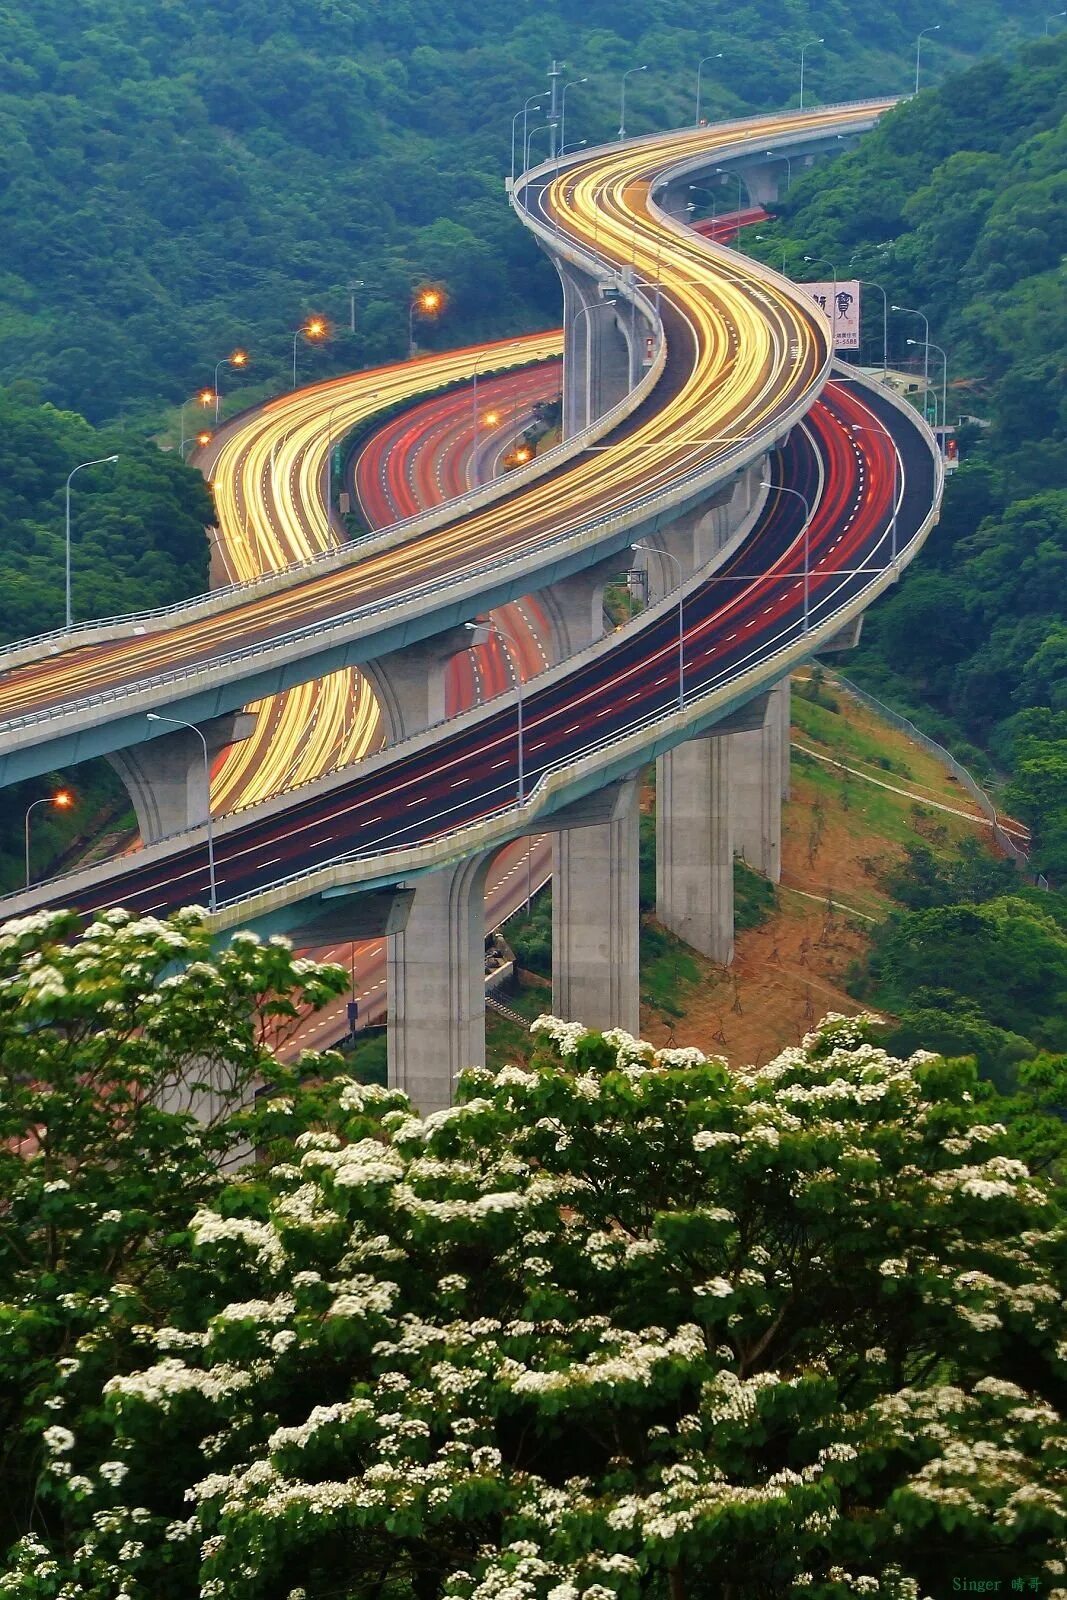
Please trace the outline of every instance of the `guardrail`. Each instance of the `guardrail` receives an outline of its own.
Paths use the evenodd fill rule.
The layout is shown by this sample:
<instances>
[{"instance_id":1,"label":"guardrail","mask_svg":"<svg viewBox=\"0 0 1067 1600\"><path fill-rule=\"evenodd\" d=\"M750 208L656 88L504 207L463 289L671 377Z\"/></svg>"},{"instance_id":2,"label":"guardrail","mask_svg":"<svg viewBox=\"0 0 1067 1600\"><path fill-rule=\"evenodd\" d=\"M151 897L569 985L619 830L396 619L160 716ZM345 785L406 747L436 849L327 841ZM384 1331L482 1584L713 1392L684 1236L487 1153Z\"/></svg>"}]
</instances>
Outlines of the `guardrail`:
<instances>
[{"instance_id":1,"label":"guardrail","mask_svg":"<svg viewBox=\"0 0 1067 1600\"><path fill-rule=\"evenodd\" d=\"M995 803L966 767L945 747L921 730L915 723L836 671L832 679L848 694L878 714L923 747L948 770L967 791L990 821L993 835L999 845L1021 870L1029 871L1029 854L1001 825ZM1048 890L1048 880L1041 874L1032 874L1038 887Z\"/></svg>"}]
</instances>

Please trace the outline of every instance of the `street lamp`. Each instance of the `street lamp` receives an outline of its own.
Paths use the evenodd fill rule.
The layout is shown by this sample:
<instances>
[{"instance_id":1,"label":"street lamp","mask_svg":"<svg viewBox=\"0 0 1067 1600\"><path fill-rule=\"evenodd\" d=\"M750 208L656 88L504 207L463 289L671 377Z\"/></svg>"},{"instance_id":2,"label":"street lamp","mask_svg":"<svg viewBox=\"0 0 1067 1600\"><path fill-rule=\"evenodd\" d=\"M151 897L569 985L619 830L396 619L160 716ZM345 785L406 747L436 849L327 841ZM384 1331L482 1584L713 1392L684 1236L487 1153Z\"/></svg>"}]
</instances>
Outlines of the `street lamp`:
<instances>
[{"instance_id":1,"label":"street lamp","mask_svg":"<svg viewBox=\"0 0 1067 1600\"><path fill-rule=\"evenodd\" d=\"M897 312L918 316L923 320L925 329L924 350L924 364L923 375L924 379L923 398L924 421L927 416L927 403L929 384L929 360L930 336L929 319L924 313L913 308L908 308L901 305L893 304L891 309ZM935 421L936 419L936 401L935 403Z\"/></svg>"},{"instance_id":2,"label":"street lamp","mask_svg":"<svg viewBox=\"0 0 1067 1600\"><path fill-rule=\"evenodd\" d=\"M100 464L114 464L120 457L116 454L105 458L99 458L79 464L73 468L66 480L65 507L65 616L66 630L70 632L72 625L71 552L72 548L71 533L71 482L76 473L86 468Z\"/></svg>"},{"instance_id":3,"label":"street lamp","mask_svg":"<svg viewBox=\"0 0 1067 1600\"><path fill-rule=\"evenodd\" d=\"M310 342L321 340L325 338L327 333L327 325L324 319L318 316L311 316L293 331L292 387L295 391L297 383L297 348L299 339L302 335Z\"/></svg>"},{"instance_id":4,"label":"street lamp","mask_svg":"<svg viewBox=\"0 0 1067 1600\"><path fill-rule=\"evenodd\" d=\"M538 125L531 129L525 139L524 156L524 171L529 170L530 158L530 149L533 141L538 133L547 129L551 128L552 124L548 122Z\"/></svg>"},{"instance_id":5,"label":"street lamp","mask_svg":"<svg viewBox=\"0 0 1067 1600\"><path fill-rule=\"evenodd\" d=\"M524 804L524 739L523 683L520 667L521 666L517 642L490 617L481 622L464 624L467 630L476 633L486 628L493 632L504 642L505 650L512 668L517 690L518 795L518 805Z\"/></svg>"},{"instance_id":6,"label":"street lamp","mask_svg":"<svg viewBox=\"0 0 1067 1600\"><path fill-rule=\"evenodd\" d=\"M667 549L662 550L642 543L634 543L630 548L670 559L677 566L679 575L678 627L678 712L684 712L684 569L679 558Z\"/></svg>"},{"instance_id":7,"label":"street lamp","mask_svg":"<svg viewBox=\"0 0 1067 1600\"><path fill-rule=\"evenodd\" d=\"M717 167L715 170L717 174L735 179L738 185L738 214L742 213L744 209L743 197L744 191L743 183L739 173L730 172L727 168ZM740 244L735 234L735 243Z\"/></svg>"},{"instance_id":8,"label":"street lamp","mask_svg":"<svg viewBox=\"0 0 1067 1600\"><path fill-rule=\"evenodd\" d=\"M33 800L26 809L24 823L25 847L25 885L27 890L31 885L30 850L30 816L35 808L42 805L51 805L58 810L66 810L73 806L74 798L70 791L61 789L52 794Z\"/></svg>"},{"instance_id":9,"label":"street lamp","mask_svg":"<svg viewBox=\"0 0 1067 1600\"><path fill-rule=\"evenodd\" d=\"M776 159L781 159L785 161L787 166L787 194L791 189L791 157L784 152L778 152L773 150L769 150L764 153L769 157Z\"/></svg>"},{"instance_id":10,"label":"street lamp","mask_svg":"<svg viewBox=\"0 0 1067 1600\"><path fill-rule=\"evenodd\" d=\"M803 631L806 635L810 630L810 526L812 515L810 504L806 496L800 492L783 485L773 483L768 480L761 480L761 487L780 492L789 493L800 500L805 508L805 520L803 530Z\"/></svg>"},{"instance_id":11,"label":"street lamp","mask_svg":"<svg viewBox=\"0 0 1067 1600\"><path fill-rule=\"evenodd\" d=\"M517 122L519 118L523 118L523 147L525 147L528 114L531 109L540 111L542 107L539 91L536 95L530 97L519 111L515 113L512 119L511 154L511 175L513 184L516 176L515 164L516 150Z\"/></svg>"},{"instance_id":12,"label":"street lamp","mask_svg":"<svg viewBox=\"0 0 1067 1600\"><path fill-rule=\"evenodd\" d=\"M180 453L184 461L186 441L185 430L185 410L188 404L193 403L188 399L182 403L180 410ZM205 407L211 405L214 399L214 391L205 388L197 394L196 399L197 403Z\"/></svg>"},{"instance_id":13,"label":"street lamp","mask_svg":"<svg viewBox=\"0 0 1067 1600\"><path fill-rule=\"evenodd\" d=\"M1044 31L1045 36L1048 37L1050 33L1050 23L1056 19L1067 17L1067 11L1063 11L1053 14L1047 17L1045 22Z\"/></svg>"},{"instance_id":14,"label":"street lamp","mask_svg":"<svg viewBox=\"0 0 1067 1600\"><path fill-rule=\"evenodd\" d=\"M628 70L623 73L621 81L620 124L618 138L622 141L626 136L625 126L626 112L626 87L628 77L636 73L648 70L646 64Z\"/></svg>"},{"instance_id":15,"label":"street lamp","mask_svg":"<svg viewBox=\"0 0 1067 1600\"><path fill-rule=\"evenodd\" d=\"M414 320L417 315L427 318L435 316L443 308L444 296L440 289L432 285L424 285L418 289L409 301L409 359L415 355Z\"/></svg>"},{"instance_id":16,"label":"street lamp","mask_svg":"<svg viewBox=\"0 0 1067 1600\"><path fill-rule=\"evenodd\" d=\"M837 296L838 288L838 275L836 265L827 258L819 258L806 255L802 258L809 264L821 264L831 268L833 282L831 316L831 341L832 353L836 353Z\"/></svg>"},{"instance_id":17,"label":"street lamp","mask_svg":"<svg viewBox=\"0 0 1067 1600\"><path fill-rule=\"evenodd\" d=\"M825 42L821 36L804 42L800 49L800 109L804 109L805 83L805 59L807 50L816 45L820 45Z\"/></svg>"},{"instance_id":18,"label":"street lamp","mask_svg":"<svg viewBox=\"0 0 1067 1600\"><path fill-rule=\"evenodd\" d=\"M780 247L781 251L781 271L784 277L786 274L786 267L787 253L785 245L781 243ZM758 234L754 235L756 242L769 242L769 236Z\"/></svg>"},{"instance_id":19,"label":"street lamp","mask_svg":"<svg viewBox=\"0 0 1067 1600\"><path fill-rule=\"evenodd\" d=\"M238 349L215 364L214 371L214 391L215 425L217 429L219 422L220 393L219 386L219 370L224 365L230 365L238 370L247 364L249 358L247 352Z\"/></svg>"},{"instance_id":20,"label":"street lamp","mask_svg":"<svg viewBox=\"0 0 1067 1600\"><path fill-rule=\"evenodd\" d=\"M723 58L723 52L718 52L702 58L698 63L696 89L695 125L700 126L701 114L702 72L705 64L710 61Z\"/></svg>"},{"instance_id":21,"label":"street lamp","mask_svg":"<svg viewBox=\"0 0 1067 1600\"><path fill-rule=\"evenodd\" d=\"M935 31L940 31L941 25L935 24L920 31L917 37L916 44L915 85L915 93L918 94L920 85L920 66L922 41L925 36Z\"/></svg>"},{"instance_id":22,"label":"street lamp","mask_svg":"<svg viewBox=\"0 0 1067 1600\"><path fill-rule=\"evenodd\" d=\"M347 286L350 297L350 330L353 335L356 331L356 292L366 286L364 280L350 280Z\"/></svg>"},{"instance_id":23,"label":"street lamp","mask_svg":"<svg viewBox=\"0 0 1067 1600\"><path fill-rule=\"evenodd\" d=\"M203 748L206 795L206 817L209 882L209 910L214 913L217 908L216 875L214 848L213 823L211 808L210 779L210 760L206 738L200 728L188 721L153 713L146 713L146 719L151 722L162 722L187 729L197 736Z\"/></svg>"},{"instance_id":24,"label":"street lamp","mask_svg":"<svg viewBox=\"0 0 1067 1600\"><path fill-rule=\"evenodd\" d=\"M942 442L941 440L942 455L945 451L945 435L947 428L947 355L943 348L931 341L928 347L941 357L943 366L942 377L941 412ZM917 346L922 342L914 339L908 339L907 344L913 346ZM937 406L935 393L934 421L935 429L937 425Z\"/></svg>"},{"instance_id":25,"label":"street lamp","mask_svg":"<svg viewBox=\"0 0 1067 1600\"><path fill-rule=\"evenodd\" d=\"M881 284L868 280L860 280L861 286L872 288L881 294L883 302L883 382L887 378L888 368L888 313L889 305L887 292Z\"/></svg>"},{"instance_id":26,"label":"street lamp","mask_svg":"<svg viewBox=\"0 0 1067 1600\"><path fill-rule=\"evenodd\" d=\"M565 141L566 98L569 88L588 83L588 76L575 80L571 80L564 85L561 98L561 112L559 138L560 155Z\"/></svg>"}]
</instances>

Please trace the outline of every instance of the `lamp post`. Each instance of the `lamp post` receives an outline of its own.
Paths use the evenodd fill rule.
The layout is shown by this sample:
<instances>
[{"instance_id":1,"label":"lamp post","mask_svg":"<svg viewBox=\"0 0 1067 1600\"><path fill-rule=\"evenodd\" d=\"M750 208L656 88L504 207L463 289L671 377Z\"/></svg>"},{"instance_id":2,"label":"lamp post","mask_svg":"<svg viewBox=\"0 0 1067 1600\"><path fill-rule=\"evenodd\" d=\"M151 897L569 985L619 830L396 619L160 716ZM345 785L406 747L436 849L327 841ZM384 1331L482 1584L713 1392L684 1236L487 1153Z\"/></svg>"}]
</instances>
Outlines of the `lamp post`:
<instances>
[{"instance_id":1,"label":"lamp post","mask_svg":"<svg viewBox=\"0 0 1067 1600\"><path fill-rule=\"evenodd\" d=\"M1052 14L1046 18L1044 28L1044 34L1047 38L1050 34L1050 23L1055 20L1062 18L1067 17L1067 11L1062 11L1058 13Z\"/></svg>"},{"instance_id":2,"label":"lamp post","mask_svg":"<svg viewBox=\"0 0 1067 1600\"><path fill-rule=\"evenodd\" d=\"M787 252L784 245L781 245L781 271L784 277L786 274L786 269ZM756 234L754 239L758 242L767 242L768 236L764 235Z\"/></svg>"},{"instance_id":3,"label":"lamp post","mask_svg":"<svg viewBox=\"0 0 1067 1600\"><path fill-rule=\"evenodd\" d=\"M583 77L576 80L572 80L564 84L561 96L561 110L559 138L560 155L565 141L566 100L568 89L588 82L588 77Z\"/></svg>"},{"instance_id":4,"label":"lamp post","mask_svg":"<svg viewBox=\"0 0 1067 1600\"><path fill-rule=\"evenodd\" d=\"M721 176L734 178L738 185L738 211L739 217L744 209L743 197L744 188L740 174L731 172L727 168L718 167L714 170ZM739 235L740 229L735 230L735 247L739 249Z\"/></svg>"},{"instance_id":5,"label":"lamp post","mask_svg":"<svg viewBox=\"0 0 1067 1600\"><path fill-rule=\"evenodd\" d=\"M350 299L350 330L353 335L356 330L356 292L366 286L364 280L355 279L348 282L348 288Z\"/></svg>"},{"instance_id":6,"label":"lamp post","mask_svg":"<svg viewBox=\"0 0 1067 1600\"><path fill-rule=\"evenodd\" d=\"M530 151L534 139L539 132L544 131L551 128L552 124L545 122L530 129L525 141L524 162L524 171L529 170L530 160Z\"/></svg>"},{"instance_id":7,"label":"lamp post","mask_svg":"<svg viewBox=\"0 0 1067 1600\"><path fill-rule=\"evenodd\" d=\"M924 345L924 361L923 376L924 380L923 397L923 404L924 420L927 420L927 404L929 384L929 361L930 339L929 319L924 313L913 308L908 308L901 305L893 304L891 309L897 312L918 316L923 320L925 332ZM935 422L936 420L936 400L935 402Z\"/></svg>"},{"instance_id":8,"label":"lamp post","mask_svg":"<svg viewBox=\"0 0 1067 1600\"><path fill-rule=\"evenodd\" d=\"M215 364L214 371L214 389L215 427L218 428L220 401L219 378L220 368L224 365L230 365L238 369L246 365L249 359L247 354L244 350L238 349Z\"/></svg>"},{"instance_id":9,"label":"lamp post","mask_svg":"<svg viewBox=\"0 0 1067 1600\"><path fill-rule=\"evenodd\" d=\"M409 330L408 347L409 359L415 355L414 320L417 314L427 317L433 316L441 309L443 298L441 291L431 285L425 285L409 299Z\"/></svg>"},{"instance_id":10,"label":"lamp post","mask_svg":"<svg viewBox=\"0 0 1067 1600\"><path fill-rule=\"evenodd\" d=\"M705 64L710 61L723 58L723 51L702 57L698 64L696 86L695 126L699 126L701 118L702 74Z\"/></svg>"},{"instance_id":11,"label":"lamp post","mask_svg":"<svg viewBox=\"0 0 1067 1600\"><path fill-rule=\"evenodd\" d=\"M630 548L670 559L677 566L679 575L678 584L679 590L678 611L678 712L684 712L684 569L679 558L667 549L662 550L642 543L634 543Z\"/></svg>"},{"instance_id":12,"label":"lamp post","mask_svg":"<svg viewBox=\"0 0 1067 1600\"><path fill-rule=\"evenodd\" d=\"M831 340L832 354L836 352L837 295L838 287L838 275L836 265L827 258L821 258L805 255L803 259L808 264L820 264L831 267L833 281L831 315Z\"/></svg>"},{"instance_id":13,"label":"lamp post","mask_svg":"<svg viewBox=\"0 0 1067 1600\"><path fill-rule=\"evenodd\" d=\"M302 334L309 342L324 339L327 331L325 320L317 316L313 316L296 328L293 334L292 387L295 391L297 384L297 350L299 338Z\"/></svg>"},{"instance_id":14,"label":"lamp post","mask_svg":"<svg viewBox=\"0 0 1067 1600\"><path fill-rule=\"evenodd\" d=\"M778 152L773 150L769 150L764 153L771 158L784 160L787 166L787 194L791 189L791 157L784 152Z\"/></svg>"},{"instance_id":15,"label":"lamp post","mask_svg":"<svg viewBox=\"0 0 1067 1600\"><path fill-rule=\"evenodd\" d=\"M647 64L626 70L623 74L621 81L620 122L618 138L623 141L626 136L625 124L626 120L626 92L627 80L630 76L647 70Z\"/></svg>"},{"instance_id":16,"label":"lamp post","mask_svg":"<svg viewBox=\"0 0 1067 1600\"><path fill-rule=\"evenodd\" d=\"M860 280L862 286L875 289L881 294L883 302L883 381L887 378L888 368L888 313L889 305L887 293L883 286L870 280Z\"/></svg>"},{"instance_id":17,"label":"lamp post","mask_svg":"<svg viewBox=\"0 0 1067 1600\"><path fill-rule=\"evenodd\" d=\"M37 806L50 805L59 810L69 809L74 803L73 795L68 790L60 789L54 793L34 800L26 809L24 823L25 849L25 886L27 890L31 885L30 844L30 815Z\"/></svg>"},{"instance_id":18,"label":"lamp post","mask_svg":"<svg viewBox=\"0 0 1067 1600\"><path fill-rule=\"evenodd\" d=\"M801 500L805 508L805 520L803 530L803 631L806 635L810 630L810 526L812 515L809 501L805 495L784 485L772 483L768 480L762 480L761 486L780 493L788 493Z\"/></svg>"},{"instance_id":19,"label":"lamp post","mask_svg":"<svg viewBox=\"0 0 1067 1600\"><path fill-rule=\"evenodd\" d=\"M805 60L807 50L816 45L820 45L825 41L821 36L804 42L800 49L800 109L804 109L805 87Z\"/></svg>"},{"instance_id":20,"label":"lamp post","mask_svg":"<svg viewBox=\"0 0 1067 1600\"><path fill-rule=\"evenodd\" d=\"M575 330L580 317L599 310L614 309L614 303L604 300L596 300L581 306L573 315L570 325L571 331ZM589 381L589 372L591 327L587 326L586 361L585 428L590 426L591 388ZM564 404L566 404L566 386L564 392Z\"/></svg>"},{"instance_id":21,"label":"lamp post","mask_svg":"<svg viewBox=\"0 0 1067 1600\"><path fill-rule=\"evenodd\" d=\"M146 713L146 720L153 722L163 722L187 729L197 736L203 748L206 795L206 819L209 884L209 910L214 913L217 909L216 876L214 846L213 823L211 808L210 781L210 760L206 738L201 729L191 722L155 713Z\"/></svg>"},{"instance_id":22,"label":"lamp post","mask_svg":"<svg viewBox=\"0 0 1067 1600\"><path fill-rule=\"evenodd\" d=\"M186 441L185 428L185 408L192 402L188 399L182 403L180 410L180 454L184 461ZM214 397L213 391L204 389L196 397L197 403L205 407L211 405Z\"/></svg>"},{"instance_id":23,"label":"lamp post","mask_svg":"<svg viewBox=\"0 0 1067 1600\"><path fill-rule=\"evenodd\" d=\"M523 120L523 144L525 148L528 112L532 110L541 110L541 91L537 94L529 97L522 108L513 115L512 122L511 149L511 175L513 184L516 176L516 148L517 124L520 116Z\"/></svg>"},{"instance_id":24,"label":"lamp post","mask_svg":"<svg viewBox=\"0 0 1067 1600\"><path fill-rule=\"evenodd\" d=\"M942 436L941 445L943 455L945 451L945 435L947 428L947 355L943 348L931 341L928 348L936 353L942 358L942 368L941 417ZM936 429L937 424L937 405L935 392L934 423ZM922 341L908 339L907 343L911 346L918 346Z\"/></svg>"},{"instance_id":25,"label":"lamp post","mask_svg":"<svg viewBox=\"0 0 1067 1600\"><path fill-rule=\"evenodd\" d=\"M518 794L518 805L524 804L524 731L523 686L517 644L511 635L504 630L491 617L480 623L466 622L466 630L477 633L482 628L487 628L498 636L504 643L516 683L517 697Z\"/></svg>"},{"instance_id":26,"label":"lamp post","mask_svg":"<svg viewBox=\"0 0 1067 1600\"><path fill-rule=\"evenodd\" d=\"M927 35L935 31L940 31L941 24L934 24L920 31L916 40L915 85L914 92L918 95L920 84L920 69L922 40Z\"/></svg>"},{"instance_id":27,"label":"lamp post","mask_svg":"<svg viewBox=\"0 0 1067 1600\"><path fill-rule=\"evenodd\" d=\"M120 457L116 454L103 458L99 458L76 465L67 477L65 496L65 625L68 632L72 629L72 574L71 561L72 549L71 526L71 482L76 473L86 468L100 464L114 464Z\"/></svg>"}]
</instances>

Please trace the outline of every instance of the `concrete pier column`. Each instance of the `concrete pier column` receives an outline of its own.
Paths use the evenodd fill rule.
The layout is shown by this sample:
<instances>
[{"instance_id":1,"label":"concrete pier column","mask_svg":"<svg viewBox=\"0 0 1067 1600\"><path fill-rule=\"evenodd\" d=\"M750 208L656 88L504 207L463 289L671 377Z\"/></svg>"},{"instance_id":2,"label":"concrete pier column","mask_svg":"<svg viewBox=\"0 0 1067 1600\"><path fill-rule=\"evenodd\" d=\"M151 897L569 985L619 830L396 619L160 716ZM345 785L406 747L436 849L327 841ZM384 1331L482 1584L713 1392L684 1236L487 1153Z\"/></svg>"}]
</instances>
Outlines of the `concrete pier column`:
<instances>
[{"instance_id":1,"label":"concrete pier column","mask_svg":"<svg viewBox=\"0 0 1067 1600\"><path fill-rule=\"evenodd\" d=\"M485 883L494 851L413 880L415 893L404 929L389 938L387 964L388 1018L388 1079L390 1086L403 1090L423 1116L452 1104L456 1075L466 1067L485 1064Z\"/></svg>"},{"instance_id":2,"label":"concrete pier column","mask_svg":"<svg viewBox=\"0 0 1067 1600\"><path fill-rule=\"evenodd\" d=\"M444 720L446 713L446 668L453 655L475 643L474 635L464 627L455 627L433 637L381 655L363 665L360 669L369 681L380 706L388 745L401 742Z\"/></svg>"},{"instance_id":3,"label":"concrete pier column","mask_svg":"<svg viewBox=\"0 0 1067 1600\"><path fill-rule=\"evenodd\" d=\"M618 1026L636 1034L639 1026L639 789L636 775L618 786L611 820L590 826L577 826L555 835L553 863L553 1009L557 1015L600 1029Z\"/></svg>"},{"instance_id":4,"label":"concrete pier column","mask_svg":"<svg viewBox=\"0 0 1067 1600\"><path fill-rule=\"evenodd\" d=\"M194 733L181 727L110 754L106 758L123 782L133 804L143 844L151 844L167 836L203 823L207 818L208 792L204 768L204 746ZM256 726L255 715L237 711L199 725L207 743L210 760L230 745L249 737ZM162 723L148 726L170 727Z\"/></svg>"},{"instance_id":5,"label":"concrete pier column","mask_svg":"<svg viewBox=\"0 0 1067 1600\"><path fill-rule=\"evenodd\" d=\"M559 661L585 648L603 636L605 631L604 594L607 584L615 579L621 581L629 565L629 551L624 551L555 582L538 592L538 598L552 626L554 661Z\"/></svg>"},{"instance_id":6,"label":"concrete pier column","mask_svg":"<svg viewBox=\"0 0 1067 1600\"><path fill-rule=\"evenodd\" d=\"M656 919L693 948L716 962L728 965L733 959L734 925L733 847L730 778L731 737L699 737L670 751L657 760L656 863Z\"/></svg>"},{"instance_id":7,"label":"concrete pier column","mask_svg":"<svg viewBox=\"0 0 1067 1600\"><path fill-rule=\"evenodd\" d=\"M788 800L791 796L791 680L788 676L776 687L781 721L781 735L780 744L782 767L782 800Z\"/></svg>"},{"instance_id":8,"label":"concrete pier column","mask_svg":"<svg viewBox=\"0 0 1067 1600\"><path fill-rule=\"evenodd\" d=\"M781 876L781 810L783 783L782 735L783 730L781 685L771 692L766 716L760 730L732 735L731 766L731 802L733 818L734 850L754 869L776 883Z\"/></svg>"}]
</instances>

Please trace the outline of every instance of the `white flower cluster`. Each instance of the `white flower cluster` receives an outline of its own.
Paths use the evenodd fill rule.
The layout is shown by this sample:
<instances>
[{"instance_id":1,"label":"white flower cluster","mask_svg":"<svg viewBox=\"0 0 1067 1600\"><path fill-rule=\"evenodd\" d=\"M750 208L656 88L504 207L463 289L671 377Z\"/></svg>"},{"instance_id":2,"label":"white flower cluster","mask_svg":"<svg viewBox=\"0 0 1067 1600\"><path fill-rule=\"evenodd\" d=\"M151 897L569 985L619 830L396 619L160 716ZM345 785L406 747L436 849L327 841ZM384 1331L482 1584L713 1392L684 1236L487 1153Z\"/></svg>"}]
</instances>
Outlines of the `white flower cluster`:
<instances>
[{"instance_id":1,"label":"white flower cluster","mask_svg":"<svg viewBox=\"0 0 1067 1600\"><path fill-rule=\"evenodd\" d=\"M575 1053L579 1044L588 1034L588 1030L581 1023L572 1023L548 1014L541 1014L531 1025L529 1031L535 1036L542 1034L554 1044L564 1058L571 1056Z\"/></svg>"},{"instance_id":2,"label":"white flower cluster","mask_svg":"<svg viewBox=\"0 0 1067 1600\"><path fill-rule=\"evenodd\" d=\"M250 1250L261 1265L278 1270L285 1262L285 1253L280 1240L271 1223L236 1217L224 1218L216 1213L202 1209L195 1214L190 1227L194 1243L198 1246L212 1245L224 1242L236 1242Z\"/></svg>"}]
</instances>

